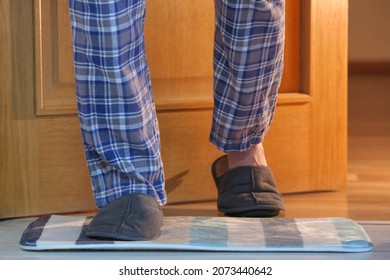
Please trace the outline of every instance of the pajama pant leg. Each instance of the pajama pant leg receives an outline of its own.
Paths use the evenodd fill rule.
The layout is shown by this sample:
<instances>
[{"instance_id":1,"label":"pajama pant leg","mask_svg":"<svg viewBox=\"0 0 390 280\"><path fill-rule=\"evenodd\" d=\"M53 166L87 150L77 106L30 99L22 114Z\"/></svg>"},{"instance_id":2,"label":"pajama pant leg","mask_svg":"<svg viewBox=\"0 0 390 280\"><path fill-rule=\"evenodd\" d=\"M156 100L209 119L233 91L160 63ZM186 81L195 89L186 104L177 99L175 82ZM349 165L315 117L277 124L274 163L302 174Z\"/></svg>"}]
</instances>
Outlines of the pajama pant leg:
<instances>
[{"instance_id":1,"label":"pajama pant leg","mask_svg":"<svg viewBox=\"0 0 390 280\"><path fill-rule=\"evenodd\" d=\"M223 152L245 151L255 144L262 142L272 120L277 98L277 92L281 79L283 64L284 32L284 0L215 0L216 21L214 55L214 105L213 122L209 140Z\"/></svg>"},{"instance_id":2,"label":"pajama pant leg","mask_svg":"<svg viewBox=\"0 0 390 280\"><path fill-rule=\"evenodd\" d=\"M160 142L158 126L144 46L144 24L145 0L69 0L70 15L72 28L77 96L80 123L87 164L90 172L94 196L97 206L101 207L124 195L132 193L143 193L153 196L161 205L166 203L163 169L160 152Z\"/></svg>"},{"instance_id":3,"label":"pajama pant leg","mask_svg":"<svg viewBox=\"0 0 390 280\"><path fill-rule=\"evenodd\" d=\"M154 196L160 204L165 204L164 178L160 152L159 134L143 40L143 29L145 4L144 0L80 0L69 0L72 28L78 105L80 122L87 163L89 168L96 202L98 206L103 206L128 193L140 192ZM235 0L216 0L216 20L214 70L214 92L215 106L210 140L223 152L247 150L251 145L261 142L272 119L283 63L284 21L284 0L275 1Z\"/></svg>"}]
</instances>

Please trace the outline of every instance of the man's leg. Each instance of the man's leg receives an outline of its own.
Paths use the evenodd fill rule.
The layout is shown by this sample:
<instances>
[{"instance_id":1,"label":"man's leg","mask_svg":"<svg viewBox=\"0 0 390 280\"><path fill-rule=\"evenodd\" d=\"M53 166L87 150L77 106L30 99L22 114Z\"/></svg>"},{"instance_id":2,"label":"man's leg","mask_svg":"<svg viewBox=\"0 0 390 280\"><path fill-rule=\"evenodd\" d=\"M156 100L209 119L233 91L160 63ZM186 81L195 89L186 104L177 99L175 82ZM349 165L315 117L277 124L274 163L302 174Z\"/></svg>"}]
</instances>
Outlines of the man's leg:
<instances>
[{"instance_id":1,"label":"man's leg","mask_svg":"<svg viewBox=\"0 0 390 280\"><path fill-rule=\"evenodd\" d=\"M284 32L284 0L267 0L263 1L243 0L238 1L228 0L215 0L216 18L215 44L214 55L214 99L215 103L210 141L228 155L218 160L214 166L214 176L220 189L226 189L227 179L220 178L226 171L245 166L258 167L263 171L249 169L243 173L253 177L253 173L273 181L272 173L268 170L263 148L261 144L267 132L273 118L283 66ZM259 204L265 203L265 215L271 215L277 213L283 206L275 185L275 191L259 186L249 186L248 196L242 204L247 206L238 205L242 196L239 189L234 186L230 188L236 188L238 193L229 194L235 202L219 202L219 208L225 212L243 210L249 211L252 203L257 209ZM256 197L253 193L253 188L260 188ZM274 192L272 196L260 194L263 192ZM276 203L269 203L265 200L276 200ZM221 201L224 194L219 194Z\"/></svg>"},{"instance_id":2,"label":"man's leg","mask_svg":"<svg viewBox=\"0 0 390 280\"><path fill-rule=\"evenodd\" d=\"M78 107L81 130L87 163L90 173L95 201L98 207L102 207L91 224L96 226L90 232L102 231L101 237L126 239L126 228L114 228L134 214L130 207L140 209L139 203L152 205L141 213L145 218L152 215L147 213L152 208L160 209L158 204L162 205L166 203L163 168L161 158L159 133L144 45L144 26L145 0L69 0L70 13L73 36L73 44ZM137 239L150 239L146 236L141 236ZM115 237L114 231L123 232Z\"/></svg>"}]
</instances>

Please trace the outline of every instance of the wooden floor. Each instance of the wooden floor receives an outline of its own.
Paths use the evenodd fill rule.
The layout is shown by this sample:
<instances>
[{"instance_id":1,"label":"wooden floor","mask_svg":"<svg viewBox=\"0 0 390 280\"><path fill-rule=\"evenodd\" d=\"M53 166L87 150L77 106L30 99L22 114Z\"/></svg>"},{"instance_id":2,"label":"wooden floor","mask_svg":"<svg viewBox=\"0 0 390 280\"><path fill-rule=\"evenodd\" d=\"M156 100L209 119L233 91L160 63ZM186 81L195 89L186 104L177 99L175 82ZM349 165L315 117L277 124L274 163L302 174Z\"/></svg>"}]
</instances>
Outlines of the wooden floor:
<instances>
[{"instance_id":1,"label":"wooden floor","mask_svg":"<svg viewBox=\"0 0 390 280\"><path fill-rule=\"evenodd\" d=\"M358 75L349 76L349 170L347 187L340 191L332 192L294 194L284 195L286 210L280 214L280 217L296 218L305 217L347 217L363 223L372 238L379 240L380 246L376 248L375 254L340 254L324 256L320 254L298 255L284 254L275 256L268 254L259 255L247 254L233 254L229 255L204 253L196 255L183 253L159 254L164 258L216 258L220 259L233 258L256 258L263 259L286 258L291 259L320 258L331 258L360 259L371 258L390 259L390 239L382 239L390 235L390 75ZM74 259L83 258L108 258L107 253L88 254L84 253L47 253L43 254L26 252L19 250L17 243L22 231L32 219L0 220L0 259L21 259L70 258ZM216 210L215 201L167 206L163 208L165 215L200 215L211 216L222 215ZM119 253L117 254L109 254L109 258L140 258L138 254ZM159 258L154 254L144 253L141 258Z\"/></svg>"},{"instance_id":2,"label":"wooden floor","mask_svg":"<svg viewBox=\"0 0 390 280\"><path fill-rule=\"evenodd\" d=\"M390 73L378 75L350 75L349 80L349 175L348 187L346 191L348 195L348 216L354 219L365 220L390 220Z\"/></svg>"}]
</instances>

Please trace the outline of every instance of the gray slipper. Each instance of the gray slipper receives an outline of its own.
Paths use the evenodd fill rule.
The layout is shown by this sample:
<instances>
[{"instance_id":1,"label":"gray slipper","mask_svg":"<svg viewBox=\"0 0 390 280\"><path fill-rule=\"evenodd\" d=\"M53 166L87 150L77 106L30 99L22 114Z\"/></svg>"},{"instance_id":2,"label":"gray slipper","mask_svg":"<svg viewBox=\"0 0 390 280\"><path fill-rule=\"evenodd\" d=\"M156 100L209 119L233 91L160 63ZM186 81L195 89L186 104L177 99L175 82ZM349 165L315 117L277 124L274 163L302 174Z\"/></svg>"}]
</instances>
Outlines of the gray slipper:
<instances>
[{"instance_id":1,"label":"gray slipper","mask_svg":"<svg viewBox=\"0 0 390 280\"><path fill-rule=\"evenodd\" d=\"M217 159L212 166L212 172L218 191L218 203L217 201L218 210L230 216L253 217L270 217L278 215L280 210L284 210L284 202L278 190L271 170L266 166L253 167L249 166L238 167L230 170L218 177L216 173L216 167L219 161L227 156L224 156Z\"/></svg>"},{"instance_id":2,"label":"gray slipper","mask_svg":"<svg viewBox=\"0 0 390 280\"><path fill-rule=\"evenodd\" d=\"M152 196L137 193L124 196L101 208L89 224L86 234L89 237L95 238L110 239L132 241L142 241L155 239L160 236L160 231L163 219L163 214L161 209L156 200Z\"/></svg>"}]
</instances>

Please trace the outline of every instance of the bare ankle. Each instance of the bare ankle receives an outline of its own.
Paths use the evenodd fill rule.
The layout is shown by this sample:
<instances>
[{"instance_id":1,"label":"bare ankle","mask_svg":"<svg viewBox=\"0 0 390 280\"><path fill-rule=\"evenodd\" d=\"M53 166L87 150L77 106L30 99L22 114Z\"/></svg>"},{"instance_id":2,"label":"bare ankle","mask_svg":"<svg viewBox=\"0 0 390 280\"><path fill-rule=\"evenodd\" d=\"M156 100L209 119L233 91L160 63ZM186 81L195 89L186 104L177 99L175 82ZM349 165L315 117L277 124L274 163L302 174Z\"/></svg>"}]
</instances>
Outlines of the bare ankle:
<instances>
[{"instance_id":1,"label":"bare ankle","mask_svg":"<svg viewBox=\"0 0 390 280\"><path fill-rule=\"evenodd\" d=\"M262 143L256 145L254 145L249 149L247 151L239 152L231 152L227 153L228 164L228 168L231 169L241 166L259 166L263 165L267 166L267 163Z\"/></svg>"}]
</instances>

